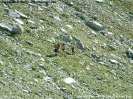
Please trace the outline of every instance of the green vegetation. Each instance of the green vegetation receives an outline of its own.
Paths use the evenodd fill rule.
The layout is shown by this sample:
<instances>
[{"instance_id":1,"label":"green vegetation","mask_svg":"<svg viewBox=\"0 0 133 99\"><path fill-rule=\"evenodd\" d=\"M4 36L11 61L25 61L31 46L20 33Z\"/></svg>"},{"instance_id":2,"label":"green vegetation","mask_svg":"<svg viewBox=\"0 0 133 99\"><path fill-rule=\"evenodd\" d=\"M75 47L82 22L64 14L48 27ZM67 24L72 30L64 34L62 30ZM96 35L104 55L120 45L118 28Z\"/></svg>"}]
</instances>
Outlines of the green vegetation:
<instances>
[{"instance_id":1,"label":"green vegetation","mask_svg":"<svg viewBox=\"0 0 133 99\"><path fill-rule=\"evenodd\" d=\"M43 10L40 11L36 8L32 9L35 12L31 12L30 8L28 8L28 4L17 4L11 3L9 7L10 10L16 9L21 12L28 16L35 22L38 36L35 35L34 30L30 29L29 30L30 24L26 24L28 19L20 19L26 23L22 26L25 28L24 34L12 36L5 34L10 34L9 32L4 30L0 29L0 69L0 98L5 99L44 99L84 99L90 99L87 97L91 96L95 99L97 95L106 96L125 96L133 97L133 81L132 76L133 78L132 69L133 71L132 63L125 64L127 65L122 64L117 66L114 64L109 64L109 54L119 55L120 57L119 62L124 61L129 62L130 59L121 55L126 51L127 46L122 46L121 48L117 48L113 41L110 37L106 37L97 32L95 36L90 32L94 31L83 23L85 22L69 10L70 9L83 13L88 16L92 20L92 15L98 15L98 22L107 26L107 30L115 34L116 35L115 39L121 42L120 38L117 38L121 32L126 36L126 40L132 40L133 35L132 26L132 18L126 18L122 13L126 14L128 11L132 15L133 4L132 0L111 0L114 6L111 6L107 0L104 4L94 2L91 0L81 0L79 5L79 0L58 0L64 3L67 9L64 8L61 12L55 5L47 7L44 7L38 4ZM78 38L84 43L85 49L80 49L77 45L75 48L76 52L75 55L62 55L62 52L60 51L58 56L54 57L53 47L55 43L59 43L64 42L61 38L56 36L56 33L60 35L61 34L68 36L74 36ZM5 13L2 8L5 8L3 3L0 6L0 18L6 22L12 22L12 18L8 17L3 17ZM108 64L98 62L93 60L86 55L90 54L89 55L93 54L98 56L102 58ZM75 84L67 84L62 80L68 77L72 77L76 82ZM117 50L112 50L111 51L109 47L101 48L101 45L105 44L109 44L115 46ZM66 49L68 53L71 53L70 44L66 42ZM59 16L63 20L60 22L54 20L53 16ZM49 42L51 37L55 38L55 42ZM60 29L62 28L68 31L64 34ZM66 25L71 25L73 29L68 28ZM75 3L71 6L70 2ZM124 19L119 16L121 16L127 19ZM31 42L31 45L26 42ZM117 99L121 99L118 97L114 98ZM87 4L87 7L83 6ZM105 11L103 13L99 11ZM120 18L120 21L116 20ZM44 20L41 23L40 20ZM123 68L128 68L124 70ZM83 3L86 2L86 4Z\"/></svg>"}]
</instances>

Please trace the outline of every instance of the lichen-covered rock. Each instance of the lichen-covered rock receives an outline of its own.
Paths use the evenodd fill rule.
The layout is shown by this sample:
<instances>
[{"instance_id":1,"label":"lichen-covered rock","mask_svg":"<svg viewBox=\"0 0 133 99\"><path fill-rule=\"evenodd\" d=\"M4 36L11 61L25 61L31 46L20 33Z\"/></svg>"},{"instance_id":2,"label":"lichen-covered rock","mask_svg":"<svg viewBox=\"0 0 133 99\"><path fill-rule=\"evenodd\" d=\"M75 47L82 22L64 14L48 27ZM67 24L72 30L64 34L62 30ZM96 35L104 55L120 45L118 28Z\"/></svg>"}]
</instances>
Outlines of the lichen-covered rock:
<instances>
[{"instance_id":1,"label":"lichen-covered rock","mask_svg":"<svg viewBox=\"0 0 133 99\"><path fill-rule=\"evenodd\" d=\"M53 17L56 21L61 22L62 21L59 16L55 16Z\"/></svg>"},{"instance_id":2,"label":"lichen-covered rock","mask_svg":"<svg viewBox=\"0 0 133 99\"><path fill-rule=\"evenodd\" d=\"M14 10L4 9L8 16L9 14L9 16L14 18L18 18L29 19L27 18L29 17L24 14L16 10Z\"/></svg>"},{"instance_id":3,"label":"lichen-covered rock","mask_svg":"<svg viewBox=\"0 0 133 99\"><path fill-rule=\"evenodd\" d=\"M60 34L61 39L65 42L71 42L71 41L68 37L61 35Z\"/></svg>"},{"instance_id":4,"label":"lichen-covered rock","mask_svg":"<svg viewBox=\"0 0 133 99\"><path fill-rule=\"evenodd\" d=\"M77 41L76 44L78 46L82 49L84 49L84 45L81 41Z\"/></svg>"},{"instance_id":5,"label":"lichen-covered rock","mask_svg":"<svg viewBox=\"0 0 133 99\"><path fill-rule=\"evenodd\" d=\"M86 21L86 23L85 21L86 25L93 29L97 31L104 30L105 28L105 26L104 26L99 23L95 21Z\"/></svg>"},{"instance_id":6,"label":"lichen-covered rock","mask_svg":"<svg viewBox=\"0 0 133 99\"><path fill-rule=\"evenodd\" d=\"M18 24L14 23L0 23L0 28L7 30L10 32L11 32L12 35L17 34L22 34L24 30L22 26Z\"/></svg>"},{"instance_id":7,"label":"lichen-covered rock","mask_svg":"<svg viewBox=\"0 0 133 99\"><path fill-rule=\"evenodd\" d=\"M15 18L14 20L18 23L22 25L25 23L21 20L19 19L17 19Z\"/></svg>"}]
</instances>

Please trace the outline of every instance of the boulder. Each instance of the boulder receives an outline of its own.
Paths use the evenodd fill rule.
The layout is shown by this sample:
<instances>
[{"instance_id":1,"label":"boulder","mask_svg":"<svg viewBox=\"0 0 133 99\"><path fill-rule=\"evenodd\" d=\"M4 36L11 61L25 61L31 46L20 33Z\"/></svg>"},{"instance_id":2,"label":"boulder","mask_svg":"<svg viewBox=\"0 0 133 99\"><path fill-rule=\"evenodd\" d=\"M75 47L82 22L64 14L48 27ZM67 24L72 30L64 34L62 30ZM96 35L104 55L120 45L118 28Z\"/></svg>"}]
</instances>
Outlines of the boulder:
<instances>
[{"instance_id":1,"label":"boulder","mask_svg":"<svg viewBox=\"0 0 133 99\"><path fill-rule=\"evenodd\" d=\"M18 23L22 25L25 23L21 20L19 19L17 19L15 18L14 20Z\"/></svg>"},{"instance_id":2,"label":"boulder","mask_svg":"<svg viewBox=\"0 0 133 99\"><path fill-rule=\"evenodd\" d=\"M76 83L76 82L73 78L69 77L67 78L65 78L64 81L65 83L70 84Z\"/></svg>"},{"instance_id":3,"label":"boulder","mask_svg":"<svg viewBox=\"0 0 133 99\"><path fill-rule=\"evenodd\" d=\"M121 64L116 60L112 59L108 60L113 64Z\"/></svg>"},{"instance_id":4,"label":"boulder","mask_svg":"<svg viewBox=\"0 0 133 99\"><path fill-rule=\"evenodd\" d=\"M71 2L70 1L69 6L73 6L74 4L75 3Z\"/></svg>"},{"instance_id":5,"label":"boulder","mask_svg":"<svg viewBox=\"0 0 133 99\"><path fill-rule=\"evenodd\" d=\"M80 39L74 36L70 37L76 41L76 45L79 46L80 49L84 49L85 48L83 43L82 43Z\"/></svg>"},{"instance_id":6,"label":"boulder","mask_svg":"<svg viewBox=\"0 0 133 99\"><path fill-rule=\"evenodd\" d=\"M8 15L14 18L19 18L28 19L28 16L27 16L20 12L16 10L11 11L8 9L4 9Z\"/></svg>"},{"instance_id":7,"label":"boulder","mask_svg":"<svg viewBox=\"0 0 133 99\"><path fill-rule=\"evenodd\" d=\"M82 49L84 49L84 46L82 42L81 41L77 41L76 44L78 46Z\"/></svg>"},{"instance_id":8,"label":"boulder","mask_svg":"<svg viewBox=\"0 0 133 99\"><path fill-rule=\"evenodd\" d=\"M128 57L133 59L133 50L130 48L129 48L126 53Z\"/></svg>"},{"instance_id":9,"label":"boulder","mask_svg":"<svg viewBox=\"0 0 133 99\"><path fill-rule=\"evenodd\" d=\"M21 16L14 11L10 11L10 10L6 8L7 9L4 9L8 16L9 16L13 18L21 18L19 17Z\"/></svg>"},{"instance_id":10,"label":"boulder","mask_svg":"<svg viewBox=\"0 0 133 99\"><path fill-rule=\"evenodd\" d=\"M11 32L12 35L16 34L20 34L23 33L24 30L22 26L18 24L14 23L0 23L0 28L7 30L10 32Z\"/></svg>"},{"instance_id":11,"label":"boulder","mask_svg":"<svg viewBox=\"0 0 133 99\"><path fill-rule=\"evenodd\" d=\"M65 25L69 28L72 29L74 28L70 25Z\"/></svg>"},{"instance_id":12,"label":"boulder","mask_svg":"<svg viewBox=\"0 0 133 99\"><path fill-rule=\"evenodd\" d=\"M60 29L63 33L67 33L68 32L64 29L62 28Z\"/></svg>"},{"instance_id":13,"label":"boulder","mask_svg":"<svg viewBox=\"0 0 133 99\"><path fill-rule=\"evenodd\" d=\"M56 21L61 22L62 21L59 16L55 16L53 17Z\"/></svg>"},{"instance_id":14,"label":"boulder","mask_svg":"<svg viewBox=\"0 0 133 99\"><path fill-rule=\"evenodd\" d=\"M27 19L28 19L28 16L27 16L20 12L16 10L14 10L19 16L20 14L20 18Z\"/></svg>"},{"instance_id":15,"label":"boulder","mask_svg":"<svg viewBox=\"0 0 133 99\"><path fill-rule=\"evenodd\" d=\"M35 24L35 22L31 20L28 20L28 24Z\"/></svg>"},{"instance_id":16,"label":"boulder","mask_svg":"<svg viewBox=\"0 0 133 99\"><path fill-rule=\"evenodd\" d=\"M71 42L71 41L68 37L61 35L60 34L61 39L65 42Z\"/></svg>"},{"instance_id":17,"label":"boulder","mask_svg":"<svg viewBox=\"0 0 133 99\"><path fill-rule=\"evenodd\" d=\"M99 23L95 21L86 21L85 24L94 30L98 31L106 29L105 28L105 26L104 26Z\"/></svg>"}]
</instances>

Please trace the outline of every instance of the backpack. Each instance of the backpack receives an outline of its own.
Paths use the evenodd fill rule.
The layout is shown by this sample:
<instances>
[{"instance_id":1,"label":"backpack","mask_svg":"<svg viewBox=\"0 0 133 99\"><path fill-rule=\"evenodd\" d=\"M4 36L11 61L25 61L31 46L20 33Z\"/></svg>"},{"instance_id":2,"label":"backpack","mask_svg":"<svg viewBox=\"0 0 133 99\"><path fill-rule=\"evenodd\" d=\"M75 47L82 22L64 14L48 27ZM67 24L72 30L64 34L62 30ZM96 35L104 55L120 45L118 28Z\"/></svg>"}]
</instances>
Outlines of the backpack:
<instances>
[{"instance_id":1,"label":"backpack","mask_svg":"<svg viewBox=\"0 0 133 99\"><path fill-rule=\"evenodd\" d=\"M60 44L57 44L57 49L61 48L60 47Z\"/></svg>"}]
</instances>

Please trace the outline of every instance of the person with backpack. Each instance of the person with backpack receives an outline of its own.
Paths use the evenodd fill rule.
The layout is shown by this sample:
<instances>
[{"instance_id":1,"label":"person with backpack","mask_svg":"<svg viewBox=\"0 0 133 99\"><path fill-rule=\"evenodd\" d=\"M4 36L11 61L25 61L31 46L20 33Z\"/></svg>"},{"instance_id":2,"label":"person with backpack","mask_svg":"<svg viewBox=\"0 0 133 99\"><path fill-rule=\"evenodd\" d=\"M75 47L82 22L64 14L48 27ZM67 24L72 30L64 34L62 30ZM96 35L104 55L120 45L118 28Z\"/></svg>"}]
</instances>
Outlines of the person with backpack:
<instances>
[{"instance_id":1,"label":"person with backpack","mask_svg":"<svg viewBox=\"0 0 133 99\"><path fill-rule=\"evenodd\" d=\"M57 44L55 44L54 48L55 56L57 56L58 55L59 45Z\"/></svg>"},{"instance_id":2,"label":"person with backpack","mask_svg":"<svg viewBox=\"0 0 133 99\"><path fill-rule=\"evenodd\" d=\"M62 53L65 54L65 45L64 42L61 46Z\"/></svg>"},{"instance_id":3,"label":"person with backpack","mask_svg":"<svg viewBox=\"0 0 133 99\"><path fill-rule=\"evenodd\" d=\"M71 43L71 47L72 55L74 55L75 51L74 49L75 43Z\"/></svg>"}]
</instances>

